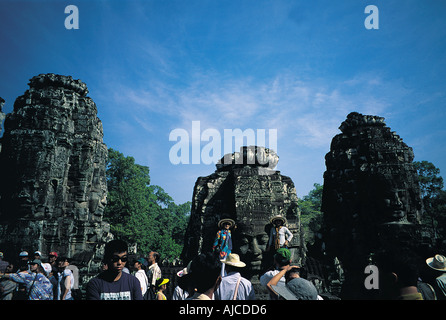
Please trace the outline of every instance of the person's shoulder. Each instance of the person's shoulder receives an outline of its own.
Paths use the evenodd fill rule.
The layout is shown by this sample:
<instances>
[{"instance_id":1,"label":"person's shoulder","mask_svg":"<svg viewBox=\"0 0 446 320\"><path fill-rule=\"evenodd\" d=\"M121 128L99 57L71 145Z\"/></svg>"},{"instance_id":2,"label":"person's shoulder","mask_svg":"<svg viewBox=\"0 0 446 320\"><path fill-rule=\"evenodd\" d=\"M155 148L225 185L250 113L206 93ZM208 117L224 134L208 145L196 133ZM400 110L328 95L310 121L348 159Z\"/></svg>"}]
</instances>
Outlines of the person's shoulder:
<instances>
[{"instance_id":1,"label":"person's shoulder","mask_svg":"<svg viewBox=\"0 0 446 320\"><path fill-rule=\"evenodd\" d=\"M73 271L67 268L66 267L63 271L63 275L66 276L70 276L74 273L71 272Z\"/></svg>"},{"instance_id":2,"label":"person's shoulder","mask_svg":"<svg viewBox=\"0 0 446 320\"><path fill-rule=\"evenodd\" d=\"M130 274L123 272L122 271L120 280L122 279L124 281L133 282L137 282L139 286L139 281L136 277L135 275Z\"/></svg>"},{"instance_id":3,"label":"person's shoulder","mask_svg":"<svg viewBox=\"0 0 446 320\"><path fill-rule=\"evenodd\" d=\"M272 277L278 273L278 271L276 270L268 270L270 271L266 271L261 277Z\"/></svg>"}]
</instances>

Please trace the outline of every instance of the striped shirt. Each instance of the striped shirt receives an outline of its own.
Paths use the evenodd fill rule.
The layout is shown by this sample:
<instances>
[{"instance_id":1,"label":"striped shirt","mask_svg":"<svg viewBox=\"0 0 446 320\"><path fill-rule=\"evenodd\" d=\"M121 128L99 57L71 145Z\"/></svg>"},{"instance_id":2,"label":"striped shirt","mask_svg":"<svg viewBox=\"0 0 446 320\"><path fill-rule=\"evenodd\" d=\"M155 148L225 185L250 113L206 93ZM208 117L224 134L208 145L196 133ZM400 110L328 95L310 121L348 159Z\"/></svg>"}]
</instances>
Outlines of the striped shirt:
<instances>
[{"instance_id":1,"label":"striped shirt","mask_svg":"<svg viewBox=\"0 0 446 320\"><path fill-rule=\"evenodd\" d=\"M50 281L42 274L38 273L39 274L31 273L18 273L16 274L9 274L9 278L13 281L19 283L25 284L27 291L29 294L29 300L53 300L53 296L52 285Z\"/></svg>"}]
</instances>

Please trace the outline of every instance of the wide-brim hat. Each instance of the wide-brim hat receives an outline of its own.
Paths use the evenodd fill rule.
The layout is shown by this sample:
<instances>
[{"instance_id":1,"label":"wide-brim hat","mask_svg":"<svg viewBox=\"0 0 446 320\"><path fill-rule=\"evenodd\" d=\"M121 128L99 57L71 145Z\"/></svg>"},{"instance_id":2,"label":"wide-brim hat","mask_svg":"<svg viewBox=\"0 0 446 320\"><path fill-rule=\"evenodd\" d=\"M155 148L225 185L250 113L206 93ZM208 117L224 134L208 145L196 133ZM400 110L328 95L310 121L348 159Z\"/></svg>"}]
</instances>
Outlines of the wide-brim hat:
<instances>
[{"instance_id":1,"label":"wide-brim hat","mask_svg":"<svg viewBox=\"0 0 446 320\"><path fill-rule=\"evenodd\" d=\"M442 255L438 254L437 254L433 257L429 257L431 258L426 259L426 264L431 268L438 271L445 271L446 273L446 257Z\"/></svg>"},{"instance_id":2,"label":"wide-brim hat","mask_svg":"<svg viewBox=\"0 0 446 320\"><path fill-rule=\"evenodd\" d=\"M241 261L239 256L238 254L230 253L225 260L221 260L221 262L231 266L238 267L245 267L246 265L245 263Z\"/></svg>"},{"instance_id":3,"label":"wide-brim hat","mask_svg":"<svg viewBox=\"0 0 446 320\"><path fill-rule=\"evenodd\" d=\"M283 223L284 226L287 222L286 218L282 216L278 215L275 216L270 219L270 221L273 225L276 220L281 220Z\"/></svg>"},{"instance_id":4,"label":"wide-brim hat","mask_svg":"<svg viewBox=\"0 0 446 320\"><path fill-rule=\"evenodd\" d=\"M295 278L290 281L285 285L282 284L274 285L272 287L274 291L286 300L317 300L318 292L314 285L309 281L305 279L301 278Z\"/></svg>"},{"instance_id":5,"label":"wide-brim hat","mask_svg":"<svg viewBox=\"0 0 446 320\"><path fill-rule=\"evenodd\" d=\"M227 218L223 218L225 219L221 219L218 223L218 227L221 228L222 228L225 223L229 223L231 228L232 227L235 225L235 221L231 219Z\"/></svg>"}]
</instances>

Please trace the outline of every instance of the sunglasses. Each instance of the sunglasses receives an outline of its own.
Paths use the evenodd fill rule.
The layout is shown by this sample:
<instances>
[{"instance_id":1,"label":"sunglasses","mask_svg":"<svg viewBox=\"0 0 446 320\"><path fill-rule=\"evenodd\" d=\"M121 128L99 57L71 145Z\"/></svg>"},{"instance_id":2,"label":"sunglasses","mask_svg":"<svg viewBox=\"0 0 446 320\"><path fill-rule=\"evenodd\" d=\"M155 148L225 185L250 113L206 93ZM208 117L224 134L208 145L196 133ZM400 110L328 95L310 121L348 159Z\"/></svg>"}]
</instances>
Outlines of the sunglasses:
<instances>
[{"instance_id":1,"label":"sunglasses","mask_svg":"<svg viewBox=\"0 0 446 320\"><path fill-rule=\"evenodd\" d=\"M117 261L121 260L121 262L126 262L128 261L128 257L126 256L122 257L114 256L112 257L111 257L110 261L113 262L119 262Z\"/></svg>"}]
</instances>

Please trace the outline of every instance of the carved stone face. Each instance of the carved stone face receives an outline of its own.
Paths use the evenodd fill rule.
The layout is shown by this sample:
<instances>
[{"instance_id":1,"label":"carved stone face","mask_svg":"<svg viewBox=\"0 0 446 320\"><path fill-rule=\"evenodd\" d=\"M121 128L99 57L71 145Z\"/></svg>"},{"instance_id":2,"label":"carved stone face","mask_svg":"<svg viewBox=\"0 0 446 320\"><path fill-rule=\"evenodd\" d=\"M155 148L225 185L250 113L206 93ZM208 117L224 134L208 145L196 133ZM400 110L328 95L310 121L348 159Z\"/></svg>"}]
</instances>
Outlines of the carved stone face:
<instances>
[{"instance_id":1,"label":"carved stone face","mask_svg":"<svg viewBox=\"0 0 446 320\"><path fill-rule=\"evenodd\" d=\"M253 229L240 224L233 235L234 243L234 252L239 254L241 260L246 263L246 270L249 270L251 274L259 274L265 268L266 260L266 250L269 239L268 233L261 229Z\"/></svg>"},{"instance_id":2,"label":"carved stone face","mask_svg":"<svg viewBox=\"0 0 446 320\"><path fill-rule=\"evenodd\" d=\"M406 217L406 213L407 211L406 207L407 203L407 191L402 189L392 188L386 191L383 199L382 200L382 208L385 212L385 216L391 221L400 221Z\"/></svg>"},{"instance_id":3,"label":"carved stone face","mask_svg":"<svg viewBox=\"0 0 446 320\"><path fill-rule=\"evenodd\" d=\"M421 206L420 199L416 197L417 191L415 188L417 186L416 182L412 181L408 178L403 179L402 181L400 177L408 177L409 176L402 167L397 176L394 172L392 175L386 174L378 174L375 178L378 182L376 183L371 201L375 202L376 206L376 212L380 217L380 221L383 223L395 222L400 223L415 222L418 216L419 210Z\"/></svg>"}]
</instances>

